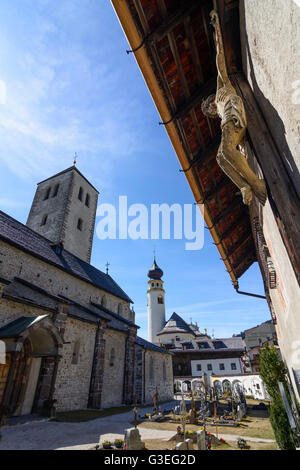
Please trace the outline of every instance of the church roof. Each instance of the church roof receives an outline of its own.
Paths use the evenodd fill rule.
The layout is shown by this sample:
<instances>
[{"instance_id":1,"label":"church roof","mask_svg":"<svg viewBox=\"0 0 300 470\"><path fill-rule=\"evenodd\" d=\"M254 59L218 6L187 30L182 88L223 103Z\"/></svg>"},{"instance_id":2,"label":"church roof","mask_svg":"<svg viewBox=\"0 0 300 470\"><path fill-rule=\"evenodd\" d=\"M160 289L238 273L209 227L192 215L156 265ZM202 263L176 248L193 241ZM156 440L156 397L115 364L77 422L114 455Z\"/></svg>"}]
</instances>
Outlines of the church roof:
<instances>
[{"instance_id":1,"label":"church roof","mask_svg":"<svg viewBox=\"0 0 300 470\"><path fill-rule=\"evenodd\" d=\"M118 297L128 302L134 303L113 279L110 275L104 273L88 263L80 259L68 251L63 248L59 254L53 249L53 243L46 238L16 220L0 210L0 239L46 262L55 266L76 277Z\"/></svg>"},{"instance_id":2,"label":"church roof","mask_svg":"<svg viewBox=\"0 0 300 470\"><path fill-rule=\"evenodd\" d=\"M182 332L185 333L189 333L195 336L196 335L194 330L193 330L175 311L170 318L166 323L164 327L157 335L162 335L162 334Z\"/></svg>"},{"instance_id":3,"label":"church roof","mask_svg":"<svg viewBox=\"0 0 300 470\"><path fill-rule=\"evenodd\" d=\"M136 340L136 344L137 344L145 349L151 350L162 353L167 354L172 354L171 352L164 348L162 348L142 338L137 336Z\"/></svg>"},{"instance_id":4,"label":"church roof","mask_svg":"<svg viewBox=\"0 0 300 470\"><path fill-rule=\"evenodd\" d=\"M98 194L99 192L90 182L78 169L74 164L73 166L69 167L66 169L60 172L59 172L52 176L47 178L44 180L38 183L38 185L54 178L70 171L75 171L92 187Z\"/></svg>"}]
</instances>

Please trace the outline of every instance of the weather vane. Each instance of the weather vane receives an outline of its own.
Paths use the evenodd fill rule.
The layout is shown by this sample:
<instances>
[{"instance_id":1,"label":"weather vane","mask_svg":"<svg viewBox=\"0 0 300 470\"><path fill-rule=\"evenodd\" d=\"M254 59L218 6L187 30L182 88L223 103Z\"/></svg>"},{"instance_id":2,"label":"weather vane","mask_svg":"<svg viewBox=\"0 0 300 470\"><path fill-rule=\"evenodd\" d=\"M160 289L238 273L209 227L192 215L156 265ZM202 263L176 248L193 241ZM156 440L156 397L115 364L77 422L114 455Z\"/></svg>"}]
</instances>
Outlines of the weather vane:
<instances>
[{"instance_id":1,"label":"weather vane","mask_svg":"<svg viewBox=\"0 0 300 470\"><path fill-rule=\"evenodd\" d=\"M105 266L106 266L106 274L108 274L109 270L110 263L107 262Z\"/></svg>"}]
</instances>

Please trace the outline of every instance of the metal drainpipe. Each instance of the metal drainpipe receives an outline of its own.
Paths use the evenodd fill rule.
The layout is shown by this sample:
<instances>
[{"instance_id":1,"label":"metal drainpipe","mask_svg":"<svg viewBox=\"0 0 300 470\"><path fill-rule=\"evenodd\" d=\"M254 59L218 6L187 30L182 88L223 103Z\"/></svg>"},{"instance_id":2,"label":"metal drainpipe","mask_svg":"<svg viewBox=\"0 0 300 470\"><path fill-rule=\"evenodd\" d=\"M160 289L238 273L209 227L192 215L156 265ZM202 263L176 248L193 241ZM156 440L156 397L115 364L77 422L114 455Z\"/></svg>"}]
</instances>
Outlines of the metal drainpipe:
<instances>
[{"instance_id":1,"label":"metal drainpipe","mask_svg":"<svg viewBox=\"0 0 300 470\"><path fill-rule=\"evenodd\" d=\"M239 287L238 286L234 286L235 289L238 294L246 295L248 296L264 299L266 300L266 296L261 295L257 294L250 293L242 291L239 291Z\"/></svg>"}]
</instances>

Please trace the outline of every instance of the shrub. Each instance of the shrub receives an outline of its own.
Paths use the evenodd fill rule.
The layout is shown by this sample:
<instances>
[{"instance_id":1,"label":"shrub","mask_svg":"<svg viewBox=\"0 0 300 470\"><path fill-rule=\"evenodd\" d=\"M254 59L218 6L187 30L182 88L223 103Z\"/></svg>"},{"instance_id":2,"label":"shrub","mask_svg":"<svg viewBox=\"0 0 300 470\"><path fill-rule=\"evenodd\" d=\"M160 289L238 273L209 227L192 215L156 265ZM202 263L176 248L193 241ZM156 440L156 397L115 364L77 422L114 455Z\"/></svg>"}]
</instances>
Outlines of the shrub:
<instances>
[{"instance_id":1,"label":"shrub","mask_svg":"<svg viewBox=\"0 0 300 470\"><path fill-rule=\"evenodd\" d=\"M278 445L281 450L295 450L296 446L297 446L296 437L290 427L287 415L281 397L277 397L276 399L272 401L270 408L270 421L273 428L276 440Z\"/></svg>"}]
</instances>

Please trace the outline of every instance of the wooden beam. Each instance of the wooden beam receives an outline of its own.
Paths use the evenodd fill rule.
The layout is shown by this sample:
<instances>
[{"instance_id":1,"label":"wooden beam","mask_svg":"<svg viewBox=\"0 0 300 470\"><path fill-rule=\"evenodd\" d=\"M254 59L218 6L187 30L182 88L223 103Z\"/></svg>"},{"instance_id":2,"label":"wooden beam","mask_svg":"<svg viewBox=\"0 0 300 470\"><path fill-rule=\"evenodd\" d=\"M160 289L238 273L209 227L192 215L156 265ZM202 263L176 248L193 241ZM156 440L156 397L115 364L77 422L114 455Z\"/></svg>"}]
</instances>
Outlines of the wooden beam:
<instances>
[{"instance_id":1,"label":"wooden beam","mask_svg":"<svg viewBox=\"0 0 300 470\"><path fill-rule=\"evenodd\" d=\"M192 30L191 23L191 17L189 16L184 20L184 24L186 35L188 39L190 46L190 50L195 69L198 83L199 85L203 84L204 80L201 63L197 48L194 34Z\"/></svg>"},{"instance_id":2,"label":"wooden beam","mask_svg":"<svg viewBox=\"0 0 300 470\"><path fill-rule=\"evenodd\" d=\"M229 182L227 177L224 177L213 189L206 194L204 194L204 202L210 201L212 199L219 193L219 191L223 189Z\"/></svg>"},{"instance_id":3,"label":"wooden beam","mask_svg":"<svg viewBox=\"0 0 300 470\"><path fill-rule=\"evenodd\" d=\"M198 88L182 105L178 107L172 116L171 120L164 124L180 119L188 113L200 102L210 94L216 91L216 77L214 77L209 80L203 85Z\"/></svg>"},{"instance_id":4,"label":"wooden beam","mask_svg":"<svg viewBox=\"0 0 300 470\"><path fill-rule=\"evenodd\" d=\"M230 204L213 220L214 224L215 225L219 223L222 219L237 207L243 205L242 199L241 199L240 195L238 196L236 196Z\"/></svg>"},{"instance_id":5,"label":"wooden beam","mask_svg":"<svg viewBox=\"0 0 300 470\"><path fill-rule=\"evenodd\" d=\"M235 251L239 249L251 236L252 238L252 233L250 232L251 233L246 232L233 246L233 247L229 249L231 250L227 250L227 256L229 256L229 257L233 255Z\"/></svg>"},{"instance_id":6,"label":"wooden beam","mask_svg":"<svg viewBox=\"0 0 300 470\"><path fill-rule=\"evenodd\" d=\"M175 12L170 15L149 35L147 41L153 42L154 41L156 42L160 40L167 34L171 32L174 28L176 26L192 13L195 9L200 7L204 4L210 0L203 0L199 2L199 0L185 0L179 8Z\"/></svg>"},{"instance_id":7,"label":"wooden beam","mask_svg":"<svg viewBox=\"0 0 300 470\"><path fill-rule=\"evenodd\" d=\"M220 240L222 241L229 237L232 233L240 224L242 222L246 219L246 215L244 212L238 219L233 222L235 223L225 230L221 236Z\"/></svg>"}]
</instances>

